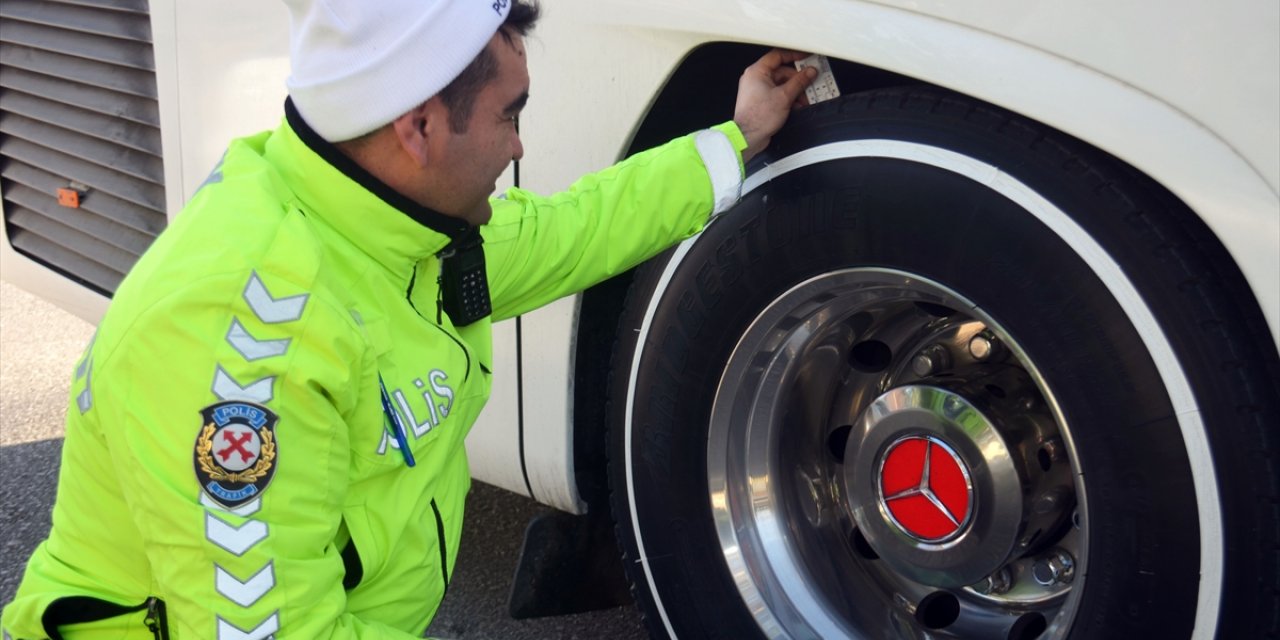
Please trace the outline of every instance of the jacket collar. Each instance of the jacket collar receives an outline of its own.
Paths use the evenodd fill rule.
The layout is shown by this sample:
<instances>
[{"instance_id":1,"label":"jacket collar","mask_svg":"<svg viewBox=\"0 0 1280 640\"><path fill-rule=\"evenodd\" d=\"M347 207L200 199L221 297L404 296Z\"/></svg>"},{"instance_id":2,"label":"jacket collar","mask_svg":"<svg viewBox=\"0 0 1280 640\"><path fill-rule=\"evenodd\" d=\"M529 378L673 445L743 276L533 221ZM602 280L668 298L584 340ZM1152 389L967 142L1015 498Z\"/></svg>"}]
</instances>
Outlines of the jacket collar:
<instances>
[{"instance_id":1,"label":"jacket collar","mask_svg":"<svg viewBox=\"0 0 1280 640\"><path fill-rule=\"evenodd\" d=\"M303 120L290 99L285 99L285 123L274 137L281 142L275 164L286 177L290 187L301 200L308 215L318 217L363 251L395 273L403 275L410 274L417 262L440 251L474 231L467 222L420 205L396 191L361 167L332 144L322 138Z\"/></svg>"}]
</instances>

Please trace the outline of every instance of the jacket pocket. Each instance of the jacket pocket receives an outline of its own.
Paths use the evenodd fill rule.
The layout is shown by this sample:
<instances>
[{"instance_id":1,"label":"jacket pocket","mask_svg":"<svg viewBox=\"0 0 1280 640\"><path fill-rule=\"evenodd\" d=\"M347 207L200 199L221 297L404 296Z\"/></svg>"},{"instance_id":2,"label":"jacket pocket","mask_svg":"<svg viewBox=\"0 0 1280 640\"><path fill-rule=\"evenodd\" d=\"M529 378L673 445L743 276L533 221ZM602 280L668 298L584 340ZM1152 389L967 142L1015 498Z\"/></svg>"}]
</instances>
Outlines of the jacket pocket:
<instances>
[{"instance_id":1,"label":"jacket pocket","mask_svg":"<svg viewBox=\"0 0 1280 640\"><path fill-rule=\"evenodd\" d=\"M341 547L340 554L345 572L342 582L345 591L349 591L376 577L382 567L383 559L383 551L368 515L366 505L348 505L343 508L342 520L348 535L348 541Z\"/></svg>"},{"instance_id":2,"label":"jacket pocket","mask_svg":"<svg viewBox=\"0 0 1280 640\"><path fill-rule=\"evenodd\" d=\"M440 566L442 577L443 593L447 594L449 583L448 554L448 548L446 538L446 533L443 519L435 498L432 498L430 504L435 518L438 541L438 547L440 558Z\"/></svg>"},{"instance_id":3,"label":"jacket pocket","mask_svg":"<svg viewBox=\"0 0 1280 640\"><path fill-rule=\"evenodd\" d=\"M344 568L344 575L342 583L344 590L349 591L353 589L359 585L363 578L363 566L354 539L349 539L341 552L341 556Z\"/></svg>"},{"instance_id":4,"label":"jacket pocket","mask_svg":"<svg viewBox=\"0 0 1280 640\"><path fill-rule=\"evenodd\" d=\"M45 609L40 619L45 632L51 640L63 640L62 632L95 631L123 633L128 636L130 630L137 630L141 621L157 640L168 640L167 620L163 617L163 602L155 598L148 598L143 604L131 606L121 605L89 596L65 596L52 601ZM139 619L145 609L145 616Z\"/></svg>"}]
</instances>

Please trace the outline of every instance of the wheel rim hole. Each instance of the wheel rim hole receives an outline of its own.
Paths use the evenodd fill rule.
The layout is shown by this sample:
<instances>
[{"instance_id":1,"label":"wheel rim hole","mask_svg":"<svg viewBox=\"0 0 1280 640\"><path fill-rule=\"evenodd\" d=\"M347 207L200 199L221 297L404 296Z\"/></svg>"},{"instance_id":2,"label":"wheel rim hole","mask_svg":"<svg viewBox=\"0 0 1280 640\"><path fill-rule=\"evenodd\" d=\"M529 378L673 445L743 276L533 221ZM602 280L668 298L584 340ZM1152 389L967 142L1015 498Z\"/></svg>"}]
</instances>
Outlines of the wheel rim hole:
<instances>
[{"instance_id":1,"label":"wheel rim hole","mask_svg":"<svg viewBox=\"0 0 1280 640\"><path fill-rule=\"evenodd\" d=\"M842 425L834 430L829 434L827 443L831 455L839 462L843 463L845 455L846 448L852 429L852 425Z\"/></svg>"},{"instance_id":2,"label":"wheel rim hole","mask_svg":"<svg viewBox=\"0 0 1280 640\"><path fill-rule=\"evenodd\" d=\"M1042 471L1049 471L1052 465L1052 457L1048 451L1044 448L1040 448L1037 453L1037 460Z\"/></svg>"},{"instance_id":3,"label":"wheel rim hole","mask_svg":"<svg viewBox=\"0 0 1280 640\"><path fill-rule=\"evenodd\" d=\"M943 305L926 302L915 302L916 307L928 314L940 318L945 318L955 314L955 310Z\"/></svg>"},{"instance_id":4,"label":"wheel rim hole","mask_svg":"<svg viewBox=\"0 0 1280 640\"><path fill-rule=\"evenodd\" d=\"M1012 626L1008 635L1008 640L1033 640L1041 635L1047 628L1047 622L1043 614L1036 612L1031 612L1025 614L1018 618Z\"/></svg>"},{"instance_id":5,"label":"wheel rim hole","mask_svg":"<svg viewBox=\"0 0 1280 640\"><path fill-rule=\"evenodd\" d=\"M854 528L850 535L851 543L855 551L863 558L869 560L878 560L879 556L866 539L862 532L858 528Z\"/></svg>"},{"instance_id":6,"label":"wheel rim hole","mask_svg":"<svg viewBox=\"0 0 1280 640\"><path fill-rule=\"evenodd\" d=\"M892 360L892 351L888 345L878 340L870 340L856 343L852 348L849 355L849 363L854 369L866 373L877 373L885 370Z\"/></svg>"},{"instance_id":7,"label":"wheel rim hole","mask_svg":"<svg viewBox=\"0 0 1280 640\"><path fill-rule=\"evenodd\" d=\"M941 629L951 625L959 618L960 606L958 598L949 592L938 591L930 594L920 601L916 609L916 618L924 626L931 629Z\"/></svg>"},{"instance_id":8,"label":"wheel rim hole","mask_svg":"<svg viewBox=\"0 0 1280 640\"><path fill-rule=\"evenodd\" d=\"M984 387L988 393L997 398L1002 399L1006 398L1007 394L1003 388L993 384L989 384Z\"/></svg>"}]
</instances>

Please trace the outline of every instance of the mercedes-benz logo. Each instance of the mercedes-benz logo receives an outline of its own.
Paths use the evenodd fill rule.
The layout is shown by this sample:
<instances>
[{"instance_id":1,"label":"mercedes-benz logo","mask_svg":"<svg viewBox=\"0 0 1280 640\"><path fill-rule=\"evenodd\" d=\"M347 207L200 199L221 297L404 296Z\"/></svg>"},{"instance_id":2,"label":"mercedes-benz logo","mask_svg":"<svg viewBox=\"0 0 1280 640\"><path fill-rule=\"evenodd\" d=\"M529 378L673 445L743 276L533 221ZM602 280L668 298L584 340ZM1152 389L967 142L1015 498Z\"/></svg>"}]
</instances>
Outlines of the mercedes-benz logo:
<instances>
[{"instance_id":1,"label":"mercedes-benz logo","mask_svg":"<svg viewBox=\"0 0 1280 640\"><path fill-rule=\"evenodd\" d=\"M878 495L884 515L897 528L918 541L930 543L942 543L955 538L963 531L971 518L973 509L973 489L968 468L956 452L944 441L934 436L914 435L895 440L883 454L877 479Z\"/></svg>"}]
</instances>

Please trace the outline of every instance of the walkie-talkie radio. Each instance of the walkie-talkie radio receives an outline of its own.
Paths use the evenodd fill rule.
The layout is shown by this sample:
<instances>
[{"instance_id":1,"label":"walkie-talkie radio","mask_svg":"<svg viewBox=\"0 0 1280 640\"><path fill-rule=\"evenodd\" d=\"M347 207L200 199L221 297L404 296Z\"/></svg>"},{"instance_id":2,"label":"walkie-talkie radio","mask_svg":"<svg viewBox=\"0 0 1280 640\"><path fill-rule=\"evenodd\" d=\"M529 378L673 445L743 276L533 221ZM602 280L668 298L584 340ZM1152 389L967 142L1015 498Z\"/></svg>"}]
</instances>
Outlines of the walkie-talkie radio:
<instances>
[{"instance_id":1,"label":"walkie-talkie radio","mask_svg":"<svg viewBox=\"0 0 1280 640\"><path fill-rule=\"evenodd\" d=\"M483 241L477 228L472 228L457 238L439 254L441 261L440 284L442 309L447 313L455 326L466 326L491 314L492 310L486 272Z\"/></svg>"}]
</instances>

